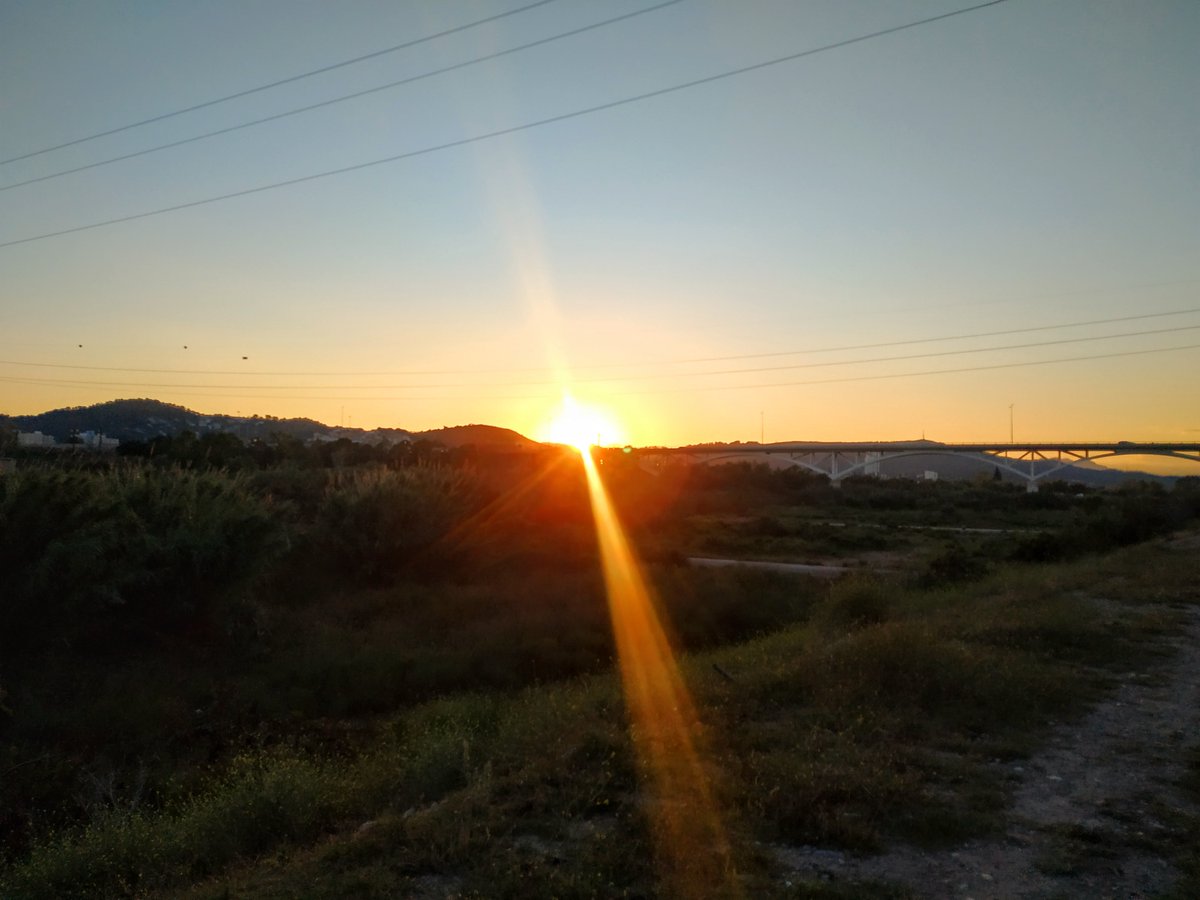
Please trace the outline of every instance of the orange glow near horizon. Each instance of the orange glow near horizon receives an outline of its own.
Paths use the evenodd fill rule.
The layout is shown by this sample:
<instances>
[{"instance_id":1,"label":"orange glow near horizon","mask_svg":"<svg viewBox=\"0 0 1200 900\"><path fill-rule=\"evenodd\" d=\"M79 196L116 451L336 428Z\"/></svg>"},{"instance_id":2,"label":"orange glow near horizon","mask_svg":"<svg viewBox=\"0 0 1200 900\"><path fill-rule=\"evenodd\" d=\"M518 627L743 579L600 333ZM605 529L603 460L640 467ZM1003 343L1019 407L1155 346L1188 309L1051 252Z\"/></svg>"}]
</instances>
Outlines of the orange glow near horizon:
<instances>
[{"instance_id":1,"label":"orange glow near horizon","mask_svg":"<svg viewBox=\"0 0 1200 900\"><path fill-rule=\"evenodd\" d=\"M734 877L729 844L717 807L702 750L702 727L654 605L652 595L590 453L582 452L602 563L623 688L635 751L647 801L646 806L666 894L684 898L739 895Z\"/></svg>"},{"instance_id":2,"label":"orange glow near horizon","mask_svg":"<svg viewBox=\"0 0 1200 900\"><path fill-rule=\"evenodd\" d=\"M567 328L558 303L552 267L548 265L538 195L526 170L526 162L515 145L503 145L508 151L493 165L488 182L511 249L513 271L533 329L561 390L560 404L535 429L536 440L573 446L579 453L585 472L603 571L632 741L638 764L644 808L651 829L664 896L691 898L734 895L729 848L698 746L701 734L699 721L640 568L591 455L591 446L627 442L626 429L609 410L573 398L569 356L564 345ZM632 424L629 405L621 404L626 423Z\"/></svg>"},{"instance_id":3,"label":"orange glow near horizon","mask_svg":"<svg viewBox=\"0 0 1200 900\"><path fill-rule=\"evenodd\" d=\"M568 394L564 394L561 405L554 417L539 429L537 439L541 441L569 445L584 453L593 445L612 445L624 443L623 432L619 425L604 411L597 407L580 403Z\"/></svg>"}]
</instances>

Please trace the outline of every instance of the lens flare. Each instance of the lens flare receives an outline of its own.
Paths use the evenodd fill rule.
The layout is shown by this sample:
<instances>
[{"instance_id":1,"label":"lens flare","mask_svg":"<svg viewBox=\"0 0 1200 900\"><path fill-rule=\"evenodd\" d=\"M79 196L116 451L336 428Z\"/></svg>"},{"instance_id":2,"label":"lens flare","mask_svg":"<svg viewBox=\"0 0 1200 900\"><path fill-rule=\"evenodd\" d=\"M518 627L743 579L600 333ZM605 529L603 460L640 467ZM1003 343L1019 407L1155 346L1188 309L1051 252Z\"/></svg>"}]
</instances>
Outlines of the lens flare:
<instances>
[{"instance_id":1,"label":"lens flare","mask_svg":"<svg viewBox=\"0 0 1200 900\"><path fill-rule=\"evenodd\" d=\"M626 705L666 896L691 898L740 895L735 880L729 845L713 796L712 785L701 750L702 732L700 722L655 608L650 591L590 453L582 453L599 544Z\"/></svg>"},{"instance_id":2,"label":"lens flare","mask_svg":"<svg viewBox=\"0 0 1200 900\"><path fill-rule=\"evenodd\" d=\"M541 335L549 362L558 373L563 392L561 410L536 434L539 440L570 445L578 450L584 465L604 573L627 710L639 766L646 811L651 824L665 896L687 898L738 897L731 856L700 749L702 737L699 722L641 572L589 451L594 444L621 445L627 440L623 431L605 412L577 403L568 393L571 382L561 341L564 328L545 251L537 193L515 148L488 181L494 193L496 209L504 223L531 326Z\"/></svg>"},{"instance_id":3,"label":"lens flare","mask_svg":"<svg viewBox=\"0 0 1200 900\"><path fill-rule=\"evenodd\" d=\"M624 443L621 431L610 417L598 408L579 403L569 395L564 395L561 405L554 418L539 431L539 441L569 445L584 453L593 445Z\"/></svg>"}]
</instances>

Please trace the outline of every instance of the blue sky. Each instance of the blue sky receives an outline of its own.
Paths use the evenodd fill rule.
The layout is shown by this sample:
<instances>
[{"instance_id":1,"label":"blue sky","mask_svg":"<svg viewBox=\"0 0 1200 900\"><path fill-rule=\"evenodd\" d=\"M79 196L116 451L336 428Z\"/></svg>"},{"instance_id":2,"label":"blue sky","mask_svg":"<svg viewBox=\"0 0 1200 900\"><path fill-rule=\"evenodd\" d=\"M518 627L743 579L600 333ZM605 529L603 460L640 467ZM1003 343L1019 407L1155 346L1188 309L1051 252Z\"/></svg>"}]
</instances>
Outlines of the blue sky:
<instances>
[{"instance_id":1,"label":"blue sky","mask_svg":"<svg viewBox=\"0 0 1200 900\"><path fill-rule=\"evenodd\" d=\"M20 413L128 396L153 396L204 411L296 415L416 429L483 421L536 433L568 386L580 400L608 408L632 442L675 444L714 439L776 439L1005 439L1013 403L1019 439L1197 439L1200 423L1194 390L1197 349L1023 366L1030 363L1200 344L1200 237L1199 4L1010 0L998 5L642 102L321 180L0 250L0 412ZM587 108L970 6L927 0L723 3L687 0L610 26L303 115L0 193L0 243L367 162ZM0 158L6 159L509 11L523 3L18 2L0 6ZM0 167L0 187L416 75L654 5L561 0L334 72ZM1178 312L1169 316L955 341L930 339Z\"/></svg>"}]
</instances>

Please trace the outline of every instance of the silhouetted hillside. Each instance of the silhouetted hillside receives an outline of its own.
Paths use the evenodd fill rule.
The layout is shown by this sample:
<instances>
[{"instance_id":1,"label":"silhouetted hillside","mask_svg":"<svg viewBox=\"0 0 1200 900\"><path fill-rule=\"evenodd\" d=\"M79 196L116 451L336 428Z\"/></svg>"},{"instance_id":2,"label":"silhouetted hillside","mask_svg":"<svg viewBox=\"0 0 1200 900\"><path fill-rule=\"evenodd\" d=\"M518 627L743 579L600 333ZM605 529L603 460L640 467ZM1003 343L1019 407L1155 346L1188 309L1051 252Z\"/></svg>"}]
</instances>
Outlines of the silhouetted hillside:
<instances>
[{"instance_id":1,"label":"silhouetted hillside","mask_svg":"<svg viewBox=\"0 0 1200 900\"><path fill-rule=\"evenodd\" d=\"M185 430L200 435L211 433L231 433L243 440L264 439L277 434L283 434L300 440L349 438L354 441L374 444L421 438L452 448L473 445L479 449L506 450L536 448L538 443L510 429L480 424L445 427L418 433L396 428L361 429L332 426L307 418L281 418L257 415L246 417L199 413L182 406L149 399L124 399L87 406L65 408L34 415L0 417L0 425L8 424L24 432L40 431L62 442L74 434L91 431L126 442L176 435Z\"/></svg>"},{"instance_id":2,"label":"silhouetted hillside","mask_svg":"<svg viewBox=\"0 0 1200 900\"><path fill-rule=\"evenodd\" d=\"M526 437L511 429L480 424L444 427L439 429L416 433L412 437L426 439L440 443L449 448L472 445L480 449L505 450L519 449L523 450L538 447L539 443Z\"/></svg>"},{"instance_id":3,"label":"silhouetted hillside","mask_svg":"<svg viewBox=\"0 0 1200 900\"><path fill-rule=\"evenodd\" d=\"M78 432L93 431L123 440L144 439L164 434L171 435L183 430L203 431L206 417L180 406L149 399L129 399L112 401L90 406L64 408L33 415L10 417L10 421L22 431L40 431L62 441Z\"/></svg>"},{"instance_id":4,"label":"silhouetted hillside","mask_svg":"<svg viewBox=\"0 0 1200 900\"><path fill-rule=\"evenodd\" d=\"M148 440L161 435L172 436L186 430L198 435L225 432L246 440L281 434L307 441L315 437L328 438L347 437L355 440L375 443L384 440L394 441L410 438L410 432L400 429L377 429L373 431L330 426L308 418L281 418L257 415L246 417L202 414L181 406L150 399L129 399L111 401L90 406L65 408L34 415L0 417L0 423L7 422L24 432L40 431L62 441L79 432L92 431L124 441Z\"/></svg>"}]
</instances>

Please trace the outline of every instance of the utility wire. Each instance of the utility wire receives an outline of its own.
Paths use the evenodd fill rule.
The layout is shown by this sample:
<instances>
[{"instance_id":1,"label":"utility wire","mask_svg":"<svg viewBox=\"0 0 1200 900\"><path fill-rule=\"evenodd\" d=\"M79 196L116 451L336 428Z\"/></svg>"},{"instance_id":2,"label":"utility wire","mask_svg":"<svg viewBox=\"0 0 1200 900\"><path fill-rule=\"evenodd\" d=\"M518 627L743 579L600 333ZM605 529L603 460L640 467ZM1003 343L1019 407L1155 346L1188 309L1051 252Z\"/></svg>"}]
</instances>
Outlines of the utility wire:
<instances>
[{"instance_id":1,"label":"utility wire","mask_svg":"<svg viewBox=\"0 0 1200 900\"><path fill-rule=\"evenodd\" d=\"M850 376L828 379L757 384L670 388L623 392L608 396L619 397L806 386L883 380L1010 369L1139 356L1200 349L1200 344L1174 346L1052 359L911 372L858 376ZM331 400L413 401L462 399L460 395L381 397L377 395L357 396L335 394L331 396L260 396L252 399L295 401L300 400L325 401ZM0 377L0 382L44 386L134 386L147 387L151 385L114 382L69 381ZM501 395L493 394L479 395L477 399L492 400L539 400L555 394L543 392L539 394ZM218 395L191 395L238 398L248 397L242 394ZM162 385L169 388L190 387L187 385ZM206 388L215 389L223 386L201 385ZM252 389L263 389L263 385Z\"/></svg>"},{"instance_id":2,"label":"utility wire","mask_svg":"<svg viewBox=\"0 0 1200 900\"><path fill-rule=\"evenodd\" d=\"M781 356L824 353L952 341L1082 327L1198 313L1200 308L1189 309L1023 328L835 347L824 347L774 353L752 354L634 363L621 363L587 366L571 366L573 372L593 370L725 361ZM143 368L31 362L12 360L0 360L1 365L86 371L125 372L147 374L235 375L315 377L436 376L496 373L506 374L557 371L554 367L516 367L442 370L399 370L350 372L346 371L264 371L249 373L244 370L180 369ZM1123 335L1096 336L1091 340L1161 332L1136 332ZM981 348L975 352L1008 348ZM1165 329L1161 333L1189 328Z\"/></svg>"},{"instance_id":3,"label":"utility wire","mask_svg":"<svg viewBox=\"0 0 1200 900\"><path fill-rule=\"evenodd\" d=\"M948 369L861 376L850 376L839 378L792 382L782 382L718 387L712 389L719 390L766 388L815 385L882 380L933 375L952 374L1019 368L1065 363L1129 357L1176 351L1200 349L1200 344L1116 352L1083 356L1043 360L985 365Z\"/></svg>"},{"instance_id":4,"label":"utility wire","mask_svg":"<svg viewBox=\"0 0 1200 900\"><path fill-rule=\"evenodd\" d=\"M1060 339L1056 340L895 356L807 363L792 365L677 373L660 373L570 380L573 385L598 384L628 381L645 381L663 378L696 378L869 364L926 359L1063 345L1200 330L1200 324L1174 328ZM90 384L96 386L180 387L238 389L252 388L268 390L401 390L427 388L457 388L485 386L496 382L458 382L439 384L324 384L270 385L182 383L162 383L127 381L61 380L65 384ZM502 387L535 387L562 384L562 379L505 382ZM261 374L243 372L236 374L247 375Z\"/></svg>"},{"instance_id":5,"label":"utility wire","mask_svg":"<svg viewBox=\"0 0 1200 900\"><path fill-rule=\"evenodd\" d=\"M570 367L573 372L637 368L801 355L963 340L976 338L1045 331L1200 313L1200 307L1138 315L983 332L852 345L817 347L760 353L616 363L573 363ZM559 371L557 367L547 366L525 367L501 366L446 370L314 371L263 371L255 374L282 376L331 376L452 375ZM0 360L0 365L103 371L175 374L244 374L245 370L175 369L97 366L55 363L39 363L15 360ZM1197 279L1185 279L1166 282L1135 283L1108 290L1088 290L1069 292L1069 296L1128 291L1140 287L1196 283ZM0 341L0 346L17 346L60 347L62 341L51 344L16 344Z\"/></svg>"},{"instance_id":6,"label":"utility wire","mask_svg":"<svg viewBox=\"0 0 1200 900\"><path fill-rule=\"evenodd\" d=\"M993 337L1114 323L1191 314L1200 312L1200 307L1192 309L1145 314L1054 325L1035 326L969 334L904 340L799 350L695 358L678 360L677 364L734 361L744 359L757 359L810 354L839 352L961 340L985 337Z\"/></svg>"},{"instance_id":7,"label":"utility wire","mask_svg":"<svg viewBox=\"0 0 1200 900\"><path fill-rule=\"evenodd\" d=\"M1049 341L1024 343L978 348L972 348L915 354L858 359L719 370L708 372L676 373L658 373L642 376L629 376L579 380L579 383L588 383L680 377L703 377L715 375L744 374L889 362L939 358L954 356L1090 342L1102 340L1165 334L1185 331L1200 330L1200 325L1190 325L1171 328L1061 339Z\"/></svg>"},{"instance_id":8,"label":"utility wire","mask_svg":"<svg viewBox=\"0 0 1200 900\"><path fill-rule=\"evenodd\" d=\"M0 161L0 165L22 160L164 120L264 91L412 47L496 21L552 3L557 0L538 0L523 6L386 48L294 75L282 79L124 125L6 159Z\"/></svg>"},{"instance_id":9,"label":"utility wire","mask_svg":"<svg viewBox=\"0 0 1200 900\"><path fill-rule=\"evenodd\" d=\"M866 41L1001 4L1009 0L989 0L984 3L921 19L776 58L576 110L377 159L223 194L27 237L0 242L2 248L113 225L300 184L481 142L573 119L690 89Z\"/></svg>"},{"instance_id":10,"label":"utility wire","mask_svg":"<svg viewBox=\"0 0 1200 900\"><path fill-rule=\"evenodd\" d=\"M489 61L575 36L681 3L684 0L666 0L666 2L489 54L334 98L182 139L75 167L0 186L0 192L45 181L170 149L341 103Z\"/></svg>"}]
</instances>

